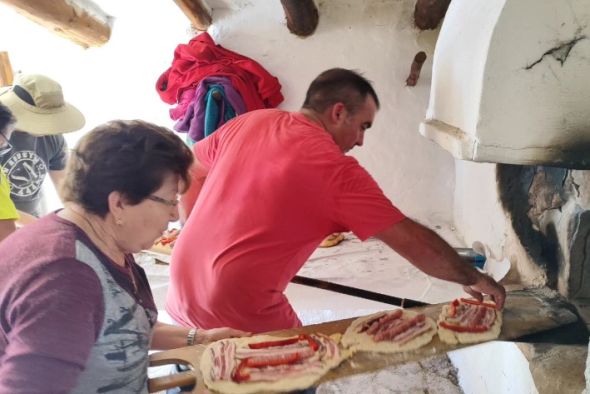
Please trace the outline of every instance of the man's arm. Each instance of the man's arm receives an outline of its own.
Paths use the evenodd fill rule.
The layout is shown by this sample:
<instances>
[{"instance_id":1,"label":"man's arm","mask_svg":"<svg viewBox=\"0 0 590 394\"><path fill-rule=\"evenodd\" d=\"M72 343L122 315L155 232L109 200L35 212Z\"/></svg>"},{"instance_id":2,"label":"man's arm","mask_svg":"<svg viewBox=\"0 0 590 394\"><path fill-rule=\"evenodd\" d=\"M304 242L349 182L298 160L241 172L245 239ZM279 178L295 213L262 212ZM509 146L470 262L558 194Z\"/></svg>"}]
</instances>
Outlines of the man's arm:
<instances>
[{"instance_id":1,"label":"man's arm","mask_svg":"<svg viewBox=\"0 0 590 394\"><path fill-rule=\"evenodd\" d=\"M60 186L65 177L65 168L69 157L67 144L63 135L53 135L41 137L45 143L48 156L48 163L49 174L53 184L59 195Z\"/></svg>"},{"instance_id":2,"label":"man's arm","mask_svg":"<svg viewBox=\"0 0 590 394\"><path fill-rule=\"evenodd\" d=\"M193 165L190 170L191 182L189 189L181 196L179 210L180 221L183 225L188 218L196 202L207 176L208 169L195 158Z\"/></svg>"},{"instance_id":3,"label":"man's arm","mask_svg":"<svg viewBox=\"0 0 590 394\"><path fill-rule=\"evenodd\" d=\"M503 306L505 297L505 289L490 277L477 271L474 267L461 260L456 251L434 232L424 226L406 218L376 235L381 240L419 269L431 276L444 280L455 282L463 285L466 292L478 299L482 300L482 293L491 295L500 310Z\"/></svg>"},{"instance_id":4,"label":"man's arm","mask_svg":"<svg viewBox=\"0 0 590 394\"><path fill-rule=\"evenodd\" d=\"M65 178L65 170L50 170L49 173L51 179L55 188L58 192L58 196L59 194L60 186L63 181Z\"/></svg>"},{"instance_id":5,"label":"man's arm","mask_svg":"<svg viewBox=\"0 0 590 394\"><path fill-rule=\"evenodd\" d=\"M18 213L19 217L16 221L17 227L22 227L29 224L33 223L38 220L38 218L26 212L18 210Z\"/></svg>"}]
</instances>

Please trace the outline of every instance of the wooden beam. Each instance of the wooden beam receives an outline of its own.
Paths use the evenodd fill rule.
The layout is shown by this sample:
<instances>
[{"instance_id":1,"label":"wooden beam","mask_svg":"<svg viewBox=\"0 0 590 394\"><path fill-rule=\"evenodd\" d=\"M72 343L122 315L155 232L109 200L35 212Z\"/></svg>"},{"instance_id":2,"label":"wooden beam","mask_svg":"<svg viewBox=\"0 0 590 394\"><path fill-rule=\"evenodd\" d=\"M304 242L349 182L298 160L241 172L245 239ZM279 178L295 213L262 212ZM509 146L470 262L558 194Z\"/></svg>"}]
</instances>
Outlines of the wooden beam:
<instances>
[{"instance_id":1,"label":"wooden beam","mask_svg":"<svg viewBox=\"0 0 590 394\"><path fill-rule=\"evenodd\" d=\"M211 24L212 20L210 8L206 2L206 0L174 0L178 6L189 19L194 28L198 31L206 31Z\"/></svg>"},{"instance_id":2,"label":"wooden beam","mask_svg":"<svg viewBox=\"0 0 590 394\"><path fill-rule=\"evenodd\" d=\"M313 0L281 0L281 3L284 9L287 21L287 28L294 34L303 37L313 34L319 22L319 15L318 10Z\"/></svg>"},{"instance_id":3,"label":"wooden beam","mask_svg":"<svg viewBox=\"0 0 590 394\"><path fill-rule=\"evenodd\" d=\"M421 70L422 66L425 61L427 57L426 52L421 51L416 54L412 63L410 73L406 81L406 86L415 86L418 80Z\"/></svg>"},{"instance_id":4,"label":"wooden beam","mask_svg":"<svg viewBox=\"0 0 590 394\"><path fill-rule=\"evenodd\" d=\"M78 3L74 0L53 0L49 1L27 0L0 0L3 3L13 8L20 14L45 27L51 31L84 47L95 47L103 45L110 39L112 18L106 14L95 4L88 0Z\"/></svg>"},{"instance_id":5,"label":"wooden beam","mask_svg":"<svg viewBox=\"0 0 590 394\"><path fill-rule=\"evenodd\" d=\"M417 27L423 30L436 28L445 15L451 0L417 0L415 7L414 16L415 23Z\"/></svg>"},{"instance_id":6,"label":"wooden beam","mask_svg":"<svg viewBox=\"0 0 590 394\"><path fill-rule=\"evenodd\" d=\"M7 86L11 86L13 83L13 72L11 64L9 58L8 52L4 51L0 51L0 87Z\"/></svg>"}]
</instances>

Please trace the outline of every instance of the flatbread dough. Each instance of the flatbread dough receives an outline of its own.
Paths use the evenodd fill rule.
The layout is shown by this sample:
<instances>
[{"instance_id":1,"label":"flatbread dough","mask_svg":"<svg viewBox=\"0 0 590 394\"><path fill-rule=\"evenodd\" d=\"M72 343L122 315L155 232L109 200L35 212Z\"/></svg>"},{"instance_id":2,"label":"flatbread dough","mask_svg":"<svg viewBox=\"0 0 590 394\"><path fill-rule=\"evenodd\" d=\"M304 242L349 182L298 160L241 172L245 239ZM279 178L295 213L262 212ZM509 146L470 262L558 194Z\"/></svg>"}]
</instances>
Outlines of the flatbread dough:
<instances>
[{"instance_id":1,"label":"flatbread dough","mask_svg":"<svg viewBox=\"0 0 590 394\"><path fill-rule=\"evenodd\" d=\"M433 319L426 317L425 322L429 327L428 331L420 334L416 337L403 344L400 344L390 340L385 340L376 342L373 337L365 332L358 332L365 322L372 320L380 316L384 315L384 312L379 312L371 315L359 318L353 321L344 334L342 340L342 345L353 350L387 353L402 352L417 349L429 343L437 332L436 324ZM412 319L420 313L408 310L402 310L402 319Z\"/></svg>"},{"instance_id":2,"label":"flatbread dough","mask_svg":"<svg viewBox=\"0 0 590 394\"><path fill-rule=\"evenodd\" d=\"M338 366L342 361L350 356L352 352L341 349L338 345L341 335L336 334L329 337L321 334L310 334L315 340L323 343L316 355L305 361L314 359L319 367L310 368L308 373L304 371L300 375L282 378L276 381L236 382L232 380L214 380L212 374L214 366L214 351L218 351L222 345L235 344L236 349L248 349L248 344L261 342L283 340L287 338L264 335L259 335L250 337L226 339L209 344L202 354L200 367L206 386L210 389L222 393L243 394L272 391L277 392L286 392L305 389L311 386L329 370ZM328 342L333 352L326 351ZM233 364L239 365L239 360Z\"/></svg>"},{"instance_id":3,"label":"flatbread dough","mask_svg":"<svg viewBox=\"0 0 590 394\"><path fill-rule=\"evenodd\" d=\"M474 343L492 340L498 338L501 331L502 321L502 312L498 310L495 310L496 318L494 322L490 327L490 329L484 332L475 333L471 332L457 332L440 326L440 322L444 321L449 316L451 309L451 305L444 305L438 320L438 333L440 340L448 344L467 343Z\"/></svg>"},{"instance_id":4,"label":"flatbread dough","mask_svg":"<svg viewBox=\"0 0 590 394\"><path fill-rule=\"evenodd\" d=\"M341 233L333 233L327 237L320 243L319 247L322 248L326 248L335 246L342 242L345 238L343 234Z\"/></svg>"}]
</instances>

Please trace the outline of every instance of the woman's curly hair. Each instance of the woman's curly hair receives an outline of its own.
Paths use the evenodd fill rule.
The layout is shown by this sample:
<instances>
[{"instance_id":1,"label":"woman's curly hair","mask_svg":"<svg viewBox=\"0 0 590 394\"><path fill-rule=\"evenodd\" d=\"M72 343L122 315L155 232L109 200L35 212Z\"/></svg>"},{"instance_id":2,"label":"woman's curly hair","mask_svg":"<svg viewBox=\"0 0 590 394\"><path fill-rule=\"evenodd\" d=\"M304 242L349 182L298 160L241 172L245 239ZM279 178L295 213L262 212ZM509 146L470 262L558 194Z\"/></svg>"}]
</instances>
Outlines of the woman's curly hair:
<instances>
[{"instance_id":1,"label":"woman's curly hair","mask_svg":"<svg viewBox=\"0 0 590 394\"><path fill-rule=\"evenodd\" d=\"M61 196L64 201L75 202L94 214L105 217L108 212L108 195L114 191L120 192L131 204L138 204L162 186L167 174L177 174L187 189L190 181L189 171L193 161L193 156L191 151L178 136L168 129L141 120L124 121L118 120L106 123L95 128L81 139L68 160L65 179L61 186Z\"/></svg>"}]
</instances>

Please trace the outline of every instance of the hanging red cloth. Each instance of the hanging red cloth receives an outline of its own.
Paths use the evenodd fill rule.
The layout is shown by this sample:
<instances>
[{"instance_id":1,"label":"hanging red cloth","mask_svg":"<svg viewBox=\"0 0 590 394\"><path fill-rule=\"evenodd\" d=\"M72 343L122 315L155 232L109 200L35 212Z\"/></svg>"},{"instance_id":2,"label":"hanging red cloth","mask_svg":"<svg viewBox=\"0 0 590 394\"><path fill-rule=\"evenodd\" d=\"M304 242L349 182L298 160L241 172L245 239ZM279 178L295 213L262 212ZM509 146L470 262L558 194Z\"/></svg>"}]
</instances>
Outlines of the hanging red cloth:
<instances>
[{"instance_id":1,"label":"hanging red cloth","mask_svg":"<svg viewBox=\"0 0 590 394\"><path fill-rule=\"evenodd\" d=\"M258 63L251 59L226 49L216 44L207 32L203 32L185 44L180 44L176 47L171 67L164 72L158 79L156 86L157 91L163 101L170 104L176 103L184 89L196 86L200 80L209 76L225 76L229 78L232 84L242 97L247 111L263 108L274 108L284 100L280 90L281 86L277 78L273 76Z\"/></svg>"}]
</instances>

